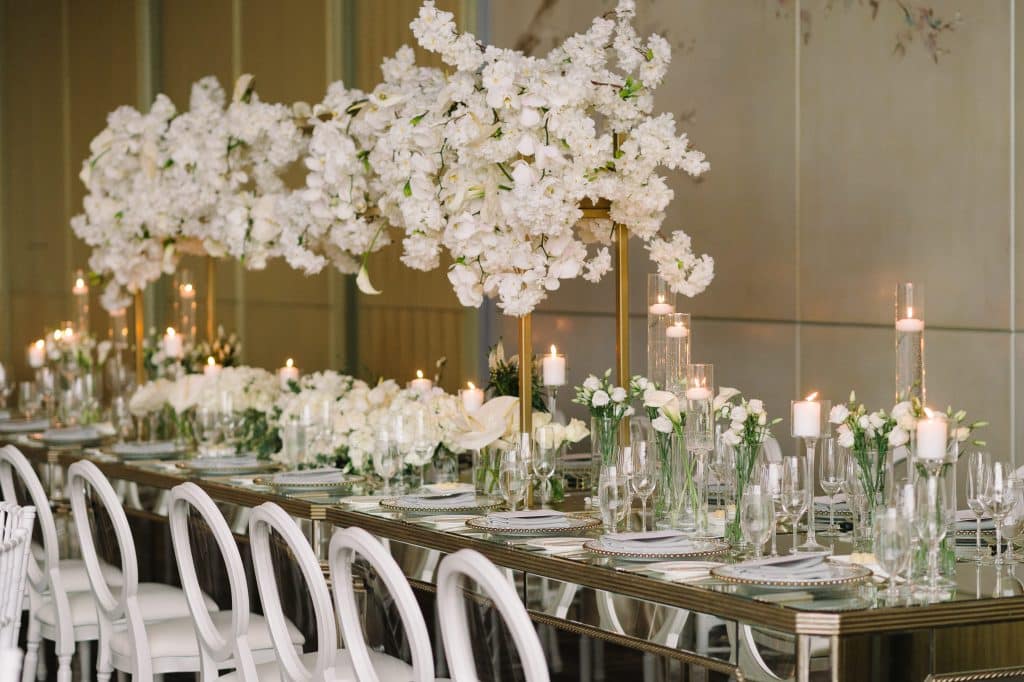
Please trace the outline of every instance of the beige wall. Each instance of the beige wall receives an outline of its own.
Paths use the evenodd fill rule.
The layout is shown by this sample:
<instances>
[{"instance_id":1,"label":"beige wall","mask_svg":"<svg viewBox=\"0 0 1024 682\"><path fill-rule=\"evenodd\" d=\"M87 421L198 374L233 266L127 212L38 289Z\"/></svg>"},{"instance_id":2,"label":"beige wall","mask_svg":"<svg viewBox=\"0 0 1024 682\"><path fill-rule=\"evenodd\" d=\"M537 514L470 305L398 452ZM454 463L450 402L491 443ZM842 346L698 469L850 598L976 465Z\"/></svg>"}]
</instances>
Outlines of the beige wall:
<instances>
[{"instance_id":1,"label":"beige wall","mask_svg":"<svg viewBox=\"0 0 1024 682\"><path fill-rule=\"evenodd\" d=\"M788 400L815 389L838 401L852 388L873 407L890 406L893 395L893 287L900 278L924 282L927 290L927 384L930 404L944 407L950 402L994 423L985 435L995 455L1009 459L1024 443L1018 406L1024 350L1017 332L1023 318L1020 260L1024 238L1015 210L1023 188L1014 171L1020 150L1018 88L1011 78L1024 62L1019 2L996 0L924 2L941 18L963 20L940 38L937 64L920 33L909 39L898 4L883 2L874 19L867 3L784 0L718 1L637 0L641 29L664 31L676 47L673 64L658 97L659 107L691 118L683 127L712 163L702 183L672 175L676 195L665 226L686 228L698 249L716 258L717 279L705 294L683 304L695 316L693 361L715 363L717 380L766 399L769 411L788 417ZM566 345L573 379L613 364L613 292L610 280L596 288L582 283L566 286L543 305L534 322L534 346ZM614 2L556 0L530 31L525 29L541 2L490 3L493 42L512 46L532 33L543 51ZM635 246L631 266L632 310L643 311L647 254ZM642 372L646 362L643 318L633 319L632 368ZM516 338L513 324L501 324L506 339Z\"/></svg>"},{"instance_id":2,"label":"beige wall","mask_svg":"<svg viewBox=\"0 0 1024 682\"><path fill-rule=\"evenodd\" d=\"M146 108L157 91L169 95L180 110L187 109L190 85L204 75L215 74L227 88L240 73L254 73L261 98L273 101L320 101L328 82L341 79L371 88L378 77L381 58L412 38L407 26L419 4L411 0L288 0L112 0L23 2L8 0L2 4L0 79L0 203L0 357L25 373L23 347L46 326L70 317L70 278L74 267L85 267L89 251L68 229L68 219L80 210L84 190L77 176L91 138L103 127L106 114L121 103ZM443 271L429 274L407 272L391 257L375 257L373 275L386 294L370 301L355 293L349 278L331 272L308 278L274 262L263 272L246 272L228 261L216 264L217 322L241 333L247 363L275 368L291 355L303 369L352 368L368 378L380 375L407 377L418 367L429 370L440 355L449 357L448 385L451 389L462 376L463 359L476 357L475 314L463 311L449 291ZM166 325L171 287L163 280L149 288L146 299L148 324ZM183 264L194 272L202 295L207 285L205 261L187 256ZM94 299L93 330L105 334L107 319Z\"/></svg>"}]
</instances>

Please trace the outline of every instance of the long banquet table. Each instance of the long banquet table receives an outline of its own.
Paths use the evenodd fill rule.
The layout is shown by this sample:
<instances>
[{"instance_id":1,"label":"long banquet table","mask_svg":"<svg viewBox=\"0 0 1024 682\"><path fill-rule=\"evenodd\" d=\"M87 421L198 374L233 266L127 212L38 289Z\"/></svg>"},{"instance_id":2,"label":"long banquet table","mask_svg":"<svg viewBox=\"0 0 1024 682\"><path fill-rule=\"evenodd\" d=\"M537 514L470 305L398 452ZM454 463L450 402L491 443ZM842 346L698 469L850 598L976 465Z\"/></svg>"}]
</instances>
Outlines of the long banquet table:
<instances>
[{"instance_id":1,"label":"long banquet table","mask_svg":"<svg viewBox=\"0 0 1024 682\"><path fill-rule=\"evenodd\" d=\"M512 540L463 527L440 528L403 513L348 505L344 494L279 494L244 477L217 476L195 477L168 461L122 461L104 452L73 447L48 448L20 436L11 441L38 465L52 496L59 505L61 470L84 456L92 460L111 480L128 482L142 489L168 490L186 480L194 481L219 502L246 509L272 500L305 524L312 545L323 556L330 527L358 526L389 542L392 552L404 555L403 566L416 589L432 591L433 572L441 555L472 547L509 572L535 621L600 642L611 642L669 662L678 661L703 675L772 680L778 674L799 680L892 679L981 679L943 675L956 671L1024 664L1024 654L1018 647L1024 613L1024 586L1013 570L958 563L957 588L949 602L888 607L877 605L878 583L823 589L785 590L730 584L710 578L679 583L644 569L643 565L595 556L584 551L555 555L532 549L520 539ZM707 640L708 624L725 621L729 646L715 646ZM561 507L567 510L584 510L582 495L570 495ZM781 668L769 663L764 649L784 652ZM837 554L850 553L850 546L841 540L834 548ZM790 535L779 535L780 551L789 547ZM134 510L150 517L153 510ZM682 636L687 621L694 625Z\"/></svg>"}]
</instances>

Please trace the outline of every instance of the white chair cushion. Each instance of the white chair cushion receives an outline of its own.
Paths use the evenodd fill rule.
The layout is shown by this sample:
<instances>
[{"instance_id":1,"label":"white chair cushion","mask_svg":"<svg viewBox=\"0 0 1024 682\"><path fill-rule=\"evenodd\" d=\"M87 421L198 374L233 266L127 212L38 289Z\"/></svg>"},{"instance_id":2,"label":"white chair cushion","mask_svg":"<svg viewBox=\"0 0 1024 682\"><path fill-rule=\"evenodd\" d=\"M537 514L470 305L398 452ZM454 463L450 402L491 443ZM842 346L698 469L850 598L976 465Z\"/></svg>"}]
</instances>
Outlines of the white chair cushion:
<instances>
[{"instance_id":1,"label":"white chair cushion","mask_svg":"<svg viewBox=\"0 0 1024 682\"><path fill-rule=\"evenodd\" d=\"M178 588L160 583L140 583L138 592L140 607L146 621L154 621L191 616L184 593ZM68 597L73 627L96 625L98 621L97 608L94 597L91 591L69 593ZM56 608L52 597L45 597L35 616L42 623L55 626L56 618ZM204 595L208 610L218 611L216 603L210 598Z\"/></svg>"},{"instance_id":2,"label":"white chair cushion","mask_svg":"<svg viewBox=\"0 0 1024 682\"><path fill-rule=\"evenodd\" d=\"M370 650L370 657L379 679L396 682L412 679L413 670L411 666L403 661L388 655ZM346 650L339 650L337 654L335 670L336 675L335 680L339 682L355 682L355 677L349 654ZM256 665L256 671L259 682L280 682L281 678L277 661ZM218 678L219 682L242 682L238 673L231 673ZM308 653L301 657L306 667L311 669L315 664L315 653Z\"/></svg>"},{"instance_id":3,"label":"white chair cushion","mask_svg":"<svg viewBox=\"0 0 1024 682\"><path fill-rule=\"evenodd\" d=\"M200 654L192 617L186 617L145 624L151 653L154 658L169 658L196 657ZM254 651L274 648L266 620L258 614L251 614L248 635L249 646ZM111 650L118 655L127 657L132 649L127 629L122 628L114 632L111 639ZM211 614L211 619L218 630L226 639L230 639L232 611L221 611ZM292 623L288 622L289 633L293 643L298 646L304 644L304 637Z\"/></svg>"},{"instance_id":4,"label":"white chair cushion","mask_svg":"<svg viewBox=\"0 0 1024 682\"><path fill-rule=\"evenodd\" d=\"M59 566L63 588L68 592L78 592L91 590L86 567L84 561L80 559L65 559L59 561ZM109 586L116 587L122 585L122 577L120 569L101 561L101 570Z\"/></svg>"}]
</instances>

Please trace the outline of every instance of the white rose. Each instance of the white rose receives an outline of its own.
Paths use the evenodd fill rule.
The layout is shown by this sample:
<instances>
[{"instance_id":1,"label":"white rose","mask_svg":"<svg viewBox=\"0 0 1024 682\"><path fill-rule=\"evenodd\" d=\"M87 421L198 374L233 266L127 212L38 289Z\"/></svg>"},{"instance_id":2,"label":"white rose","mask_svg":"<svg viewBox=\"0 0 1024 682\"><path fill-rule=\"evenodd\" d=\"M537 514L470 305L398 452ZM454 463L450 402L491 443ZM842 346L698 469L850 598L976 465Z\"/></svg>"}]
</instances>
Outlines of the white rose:
<instances>
[{"instance_id":1,"label":"white rose","mask_svg":"<svg viewBox=\"0 0 1024 682\"><path fill-rule=\"evenodd\" d=\"M722 440L724 444L732 446L736 446L740 444L740 438L739 433L731 429L725 432L722 437Z\"/></svg>"},{"instance_id":2,"label":"white rose","mask_svg":"<svg viewBox=\"0 0 1024 682\"><path fill-rule=\"evenodd\" d=\"M577 443L581 441L589 435L589 430L583 422L577 419L571 419L565 430L565 434L566 440L573 443Z\"/></svg>"},{"instance_id":3,"label":"white rose","mask_svg":"<svg viewBox=\"0 0 1024 682\"><path fill-rule=\"evenodd\" d=\"M672 432L673 428L671 421L663 415L662 415L652 420L651 424L655 431L661 433L668 434Z\"/></svg>"},{"instance_id":4,"label":"white rose","mask_svg":"<svg viewBox=\"0 0 1024 682\"><path fill-rule=\"evenodd\" d=\"M911 403L908 401L903 401L894 406L891 412L892 418L898 419L905 415L911 415Z\"/></svg>"},{"instance_id":5,"label":"white rose","mask_svg":"<svg viewBox=\"0 0 1024 682\"><path fill-rule=\"evenodd\" d=\"M178 415L197 405L206 384L206 375L188 374L174 382L167 395L167 400Z\"/></svg>"},{"instance_id":6,"label":"white rose","mask_svg":"<svg viewBox=\"0 0 1024 682\"><path fill-rule=\"evenodd\" d=\"M916 428L916 418L912 414L908 413L897 418L897 422L900 427L907 431L914 431Z\"/></svg>"},{"instance_id":7,"label":"white rose","mask_svg":"<svg viewBox=\"0 0 1024 682\"><path fill-rule=\"evenodd\" d=\"M870 415L869 419L871 426L875 429L880 429L884 425L884 420L880 414L876 412Z\"/></svg>"},{"instance_id":8,"label":"white rose","mask_svg":"<svg viewBox=\"0 0 1024 682\"><path fill-rule=\"evenodd\" d=\"M589 375L583 383L584 388L590 391L597 391L600 387L600 383L598 378L593 375Z\"/></svg>"},{"instance_id":9,"label":"white rose","mask_svg":"<svg viewBox=\"0 0 1024 682\"><path fill-rule=\"evenodd\" d=\"M906 444L909 440L909 432L897 426L889 433L888 440L889 445L894 448Z\"/></svg>"},{"instance_id":10,"label":"white rose","mask_svg":"<svg viewBox=\"0 0 1024 682\"><path fill-rule=\"evenodd\" d=\"M829 417L829 421L833 424L840 424L844 422L849 415L849 410L846 405L839 404L832 407Z\"/></svg>"},{"instance_id":11,"label":"white rose","mask_svg":"<svg viewBox=\"0 0 1024 682\"><path fill-rule=\"evenodd\" d=\"M858 418L857 423L860 428L865 429L869 427L870 423L868 417L865 415L863 415Z\"/></svg>"},{"instance_id":12,"label":"white rose","mask_svg":"<svg viewBox=\"0 0 1024 682\"><path fill-rule=\"evenodd\" d=\"M958 442L962 442L966 441L970 434L970 430L967 426L962 426L955 429L955 440Z\"/></svg>"},{"instance_id":13,"label":"white rose","mask_svg":"<svg viewBox=\"0 0 1024 682\"><path fill-rule=\"evenodd\" d=\"M748 409L751 414L760 414L764 412L763 401L759 399L753 399L748 402Z\"/></svg>"},{"instance_id":14,"label":"white rose","mask_svg":"<svg viewBox=\"0 0 1024 682\"><path fill-rule=\"evenodd\" d=\"M592 406L597 407L601 407L605 406L609 403L610 399L609 395L603 390L596 390L593 395L591 401Z\"/></svg>"},{"instance_id":15,"label":"white rose","mask_svg":"<svg viewBox=\"0 0 1024 682\"><path fill-rule=\"evenodd\" d=\"M747 410L742 406L737 406L732 409L730 417L734 423L741 423L745 421L747 417Z\"/></svg>"},{"instance_id":16,"label":"white rose","mask_svg":"<svg viewBox=\"0 0 1024 682\"><path fill-rule=\"evenodd\" d=\"M844 448L851 448L854 443L854 436L851 430L847 429L840 429L838 437L838 444Z\"/></svg>"}]
</instances>

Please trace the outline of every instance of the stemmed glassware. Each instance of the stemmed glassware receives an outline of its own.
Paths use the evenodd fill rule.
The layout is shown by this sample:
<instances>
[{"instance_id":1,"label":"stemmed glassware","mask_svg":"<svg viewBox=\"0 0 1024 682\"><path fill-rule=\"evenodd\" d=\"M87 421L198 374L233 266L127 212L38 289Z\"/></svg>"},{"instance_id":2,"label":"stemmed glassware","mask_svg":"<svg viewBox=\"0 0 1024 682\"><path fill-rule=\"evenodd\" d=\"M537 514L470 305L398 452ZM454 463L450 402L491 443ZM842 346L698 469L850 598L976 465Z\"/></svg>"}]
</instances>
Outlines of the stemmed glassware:
<instances>
[{"instance_id":1,"label":"stemmed glassware","mask_svg":"<svg viewBox=\"0 0 1024 682\"><path fill-rule=\"evenodd\" d=\"M711 469L720 485L718 496L720 509L726 510L733 497L733 490L736 479L736 453L733 447L723 442L718 442L712 454L710 463Z\"/></svg>"},{"instance_id":2,"label":"stemmed glassware","mask_svg":"<svg viewBox=\"0 0 1024 682\"><path fill-rule=\"evenodd\" d=\"M830 409L830 401L815 401L817 394L813 393L804 400L792 402L791 409L791 437L803 439L805 446L805 479L807 503L811 510L808 514L806 538L804 543L794 548L794 552L819 552L827 550L824 546L816 542L816 535L813 508L815 465L815 453L818 440L827 432L827 422Z\"/></svg>"},{"instance_id":3,"label":"stemmed glassware","mask_svg":"<svg viewBox=\"0 0 1024 682\"><path fill-rule=\"evenodd\" d=\"M37 388L34 382L27 381L23 381L18 384L18 408L22 415L27 419L31 419L35 416L39 403Z\"/></svg>"},{"instance_id":4,"label":"stemmed glassware","mask_svg":"<svg viewBox=\"0 0 1024 682\"><path fill-rule=\"evenodd\" d=\"M1015 502L1013 509L1005 518L1001 528L1002 534L1006 541L1006 550L1003 556L1003 565L1014 565L1018 563L1014 550L1014 540L1020 533L1021 529L1024 525L1024 479L1018 478L1015 474L1011 474L1009 479Z\"/></svg>"},{"instance_id":5,"label":"stemmed glassware","mask_svg":"<svg viewBox=\"0 0 1024 682\"><path fill-rule=\"evenodd\" d=\"M373 462L374 469L383 482L382 493L387 496L392 494L392 481L399 472L401 465L401 455L399 451L397 441L391 437L391 433L385 428L379 428L376 435Z\"/></svg>"},{"instance_id":6,"label":"stemmed glassware","mask_svg":"<svg viewBox=\"0 0 1024 682\"><path fill-rule=\"evenodd\" d=\"M1011 469L1004 462L993 462L992 467L992 477L984 497L985 510L992 516L996 531L996 557L993 563L1000 565L1004 563L1004 558L1002 554L1002 527L1006 518L1014 509L1017 503L1020 489L1012 485Z\"/></svg>"},{"instance_id":7,"label":"stemmed glassware","mask_svg":"<svg viewBox=\"0 0 1024 682\"><path fill-rule=\"evenodd\" d=\"M647 440L634 441L631 449L632 461L632 474L630 478L630 484L631 492L641 500L641 531L647 531L647 501L654 492L659 479L658 460L654 443Z\"/></svg>"},{"instance_id":8,"label":"stemmed glassware","mask_svg":"<svg viewBox=\"0 0 1024 682\"><path fill-rule=\"evenodd\" d=\"M504 500L512 511L516 511L518 503L525 497L527 487L530 481L526 460L519 448L510 448L502 453L499 469L499 487Z\"/></svg>"},{"instance_id":9,"label":"stemmed glassware","mask_svg":"<svg viewBox=\"0 0 1024 682\"><path fill-rule=\"evenodd\" d=\"M196 408L194 423L194 431L199 444L199 453L204 455L214 454L215 445L220 435L220 418L218 410L206 405L201 405ZM290 454L293 447L293 439L289 430L289 424L285 424L283 430L284 441L283 446Z\"/></svg>"},{"instance_id":10,"label":"stemmed glassware","mask_svg":"<svg viewBox=\"0 0 1024 682\"><path fill-rule=\"evenodd\" d=\"M629 485L629 477L622 469L619 462L611 464L602 465L600 470L598 484L598 493L599 507L605 532L616 532L628 512L630 494Z\"/></svg>"},{"instance_id":11,"label":"stemmed glassware","mask_svg":"<svg viewBox=\"0 0 1024 682\"><path fill-rule=\"evenodd\" d=\"M15 388L15 383L6 366L0 362L0 408L6 408L8 400Z\"/></svg>"},{"instance_id":12,"label":"stemmed glassware","mask_svg":"<svg viewBox=\"0 0 1024 682\"><path fill-rule=\"evenodd\" d=\"M907 523L910 533L910 555L904 568L906 583L906 593L909 595L913 594L914 588L913 584L914 574L914 557L917 553L918 539L916 534L917 492L917 487L911 478L904 478L896 488L894 494L894 504L900 517Z\"/></svg>"},{"instance_id":13,"label":"stemmed glassware","mask_svg":"<svg viewBox=\"0 0 1024 682\"><path fill-rule=\"evenodd\" d=\"M777 525L779 520L784 519L786 515L782 508L782 463L764 460L761 465L758 479L764 492L771 497L773 505L773 521L771 529L771 556L777 556Z\"/></svg>"},{"instance_id":14,"label":"stemmed glassware","mask_svg":"<svg viewBox=\"0 0 1024 682\"><path fill-rule=\"evenodd\" d=\"M835 508L835 495L841 491L846 476L848 453L846 449L839 446L837 440L832 437L822 438L822 450L819 462L819 481L822 488L829 498L829 523L828 528L820 534L826 537L838 537L842 535L840 529L836 526L834 514Z\"/></svg>"},{"instance_id":15,"label":"stemmed glassware","mask_svg":"<svg viewBox=\"0 0 1024 682\"><path fill-rule=\"evenodd\" d=\"M419 467L419 490L425 490L425 473L426 467L431 461L438 444L435 425L431 416L425 409L421 408L413 411L409 425L409 449L406 455L406 461ZM523 465L526 466L526 458L522 457Z\"/></svg>"},{"instance_id":16,"label":"stemmed glassware","mask_svg":"<svg viewBox=\"0 0 1024 682\"><path fill-rule=\"evenodd\" d=\"M740 524L743 535L747 542L753 545L755 559L763 557L763 546L771 534L775 524L774 504L771 494L764 490L760 484L751 484L743 495L740 511Z\"/></svg>"},{"instance_id":17,"label":"stemmed glassware","mask_svg":"<svg viewBox=\"0 0 1024 682\"><path fill-rule=\"evenodd\" d=\"M534 448L532 460L533 473L541 485L541 503L546 503L551 499L551 478L556 468L558 453L561 446L558 437L558 430L552 423L536 428L534 435Z\"/></svg>"},{"instance_id":18,"label":"stemmed glassware","mask_svg":"<svg viewBox=\"0 0 1024 682\"><path fill-rule=\"evenodd\" d=\"M803 468L799 458L794 456L788 456L783 458L781 481L781 506L783 511L792 522L793 526L794 546L790 551L794 553L799 551L795 543L798 535L798 525L800 519L808 507L808 501Z\"/></svg>"},{"instance_id":19,"label":"stemmed glassware","mask_svg":"<svg viewBox=\"0 0 1024 682\"><path fill-rule=\"evenodd\" d=\"M966 486L966 501L969 508L975 515L976 523L976 534L975 553L966 558L979 562L991 560L991 553L981 548L981 523L985 510L984 497L991 483L992 469L990 453L984 451L976 450L968 453L965 464L967 469Z\"/></svg>"},{"instance_id":20,"label":"stemmed glassware","mask_svg":"<svg viewBox=\"0 0 1024 682\"><path fill-rule=\"evenodd\" d=\"M220 428L226 448L235 451L238 438L238 431L241 425L241 416L236 410L237 407L232 393L228 391L222 391L220 394L220 401L219 418Z\"/></svg>"},{"instance_id":21,"label":"stemmed glassware","mask_svg":"<svg viewBox=\"0 0 1024 682\"><path fill-rule=\"evenodd\" d=\"M943 588L939 573L938 561L940 544L945 537L952 520L949 516L949 506L946 499L947 493L945 486L940 485L937 475L929 475L925 478L919 479L919 486L916 492L915 532L919 540L928 548L928 571L925 595L934 598L941 596Z\"/></svg>"},{"instance_id":22,"label":"stemmed glassware","mask_svg":"<svg viewBox=\"0 0 1024 682\"><path fill-rule=\"evenodd\" d=\"M906 568L912 555L911 531L909 524L897 508L889 507L873 521L873 551L879 565L888 575L888 582L885 600L891 604L895 602L898 596L896 582L898 577Z\"/></svg>"},{"instance_id":23,"label":"stemmed glassware","mask_svg":"<svg viewBox=\"0 0 1024 682\"><path fill-rule=\"evenodd\" d=\"M855 549L860 549L861 543L870 542L869 529L865 528L867 515L868 501L868 496L858 472L858 465L852 457L846 457L846 474L842 485L842 489L846 497L847 504L853 516L853 524L852 543Z\"/></svg>"}]
</instances>

